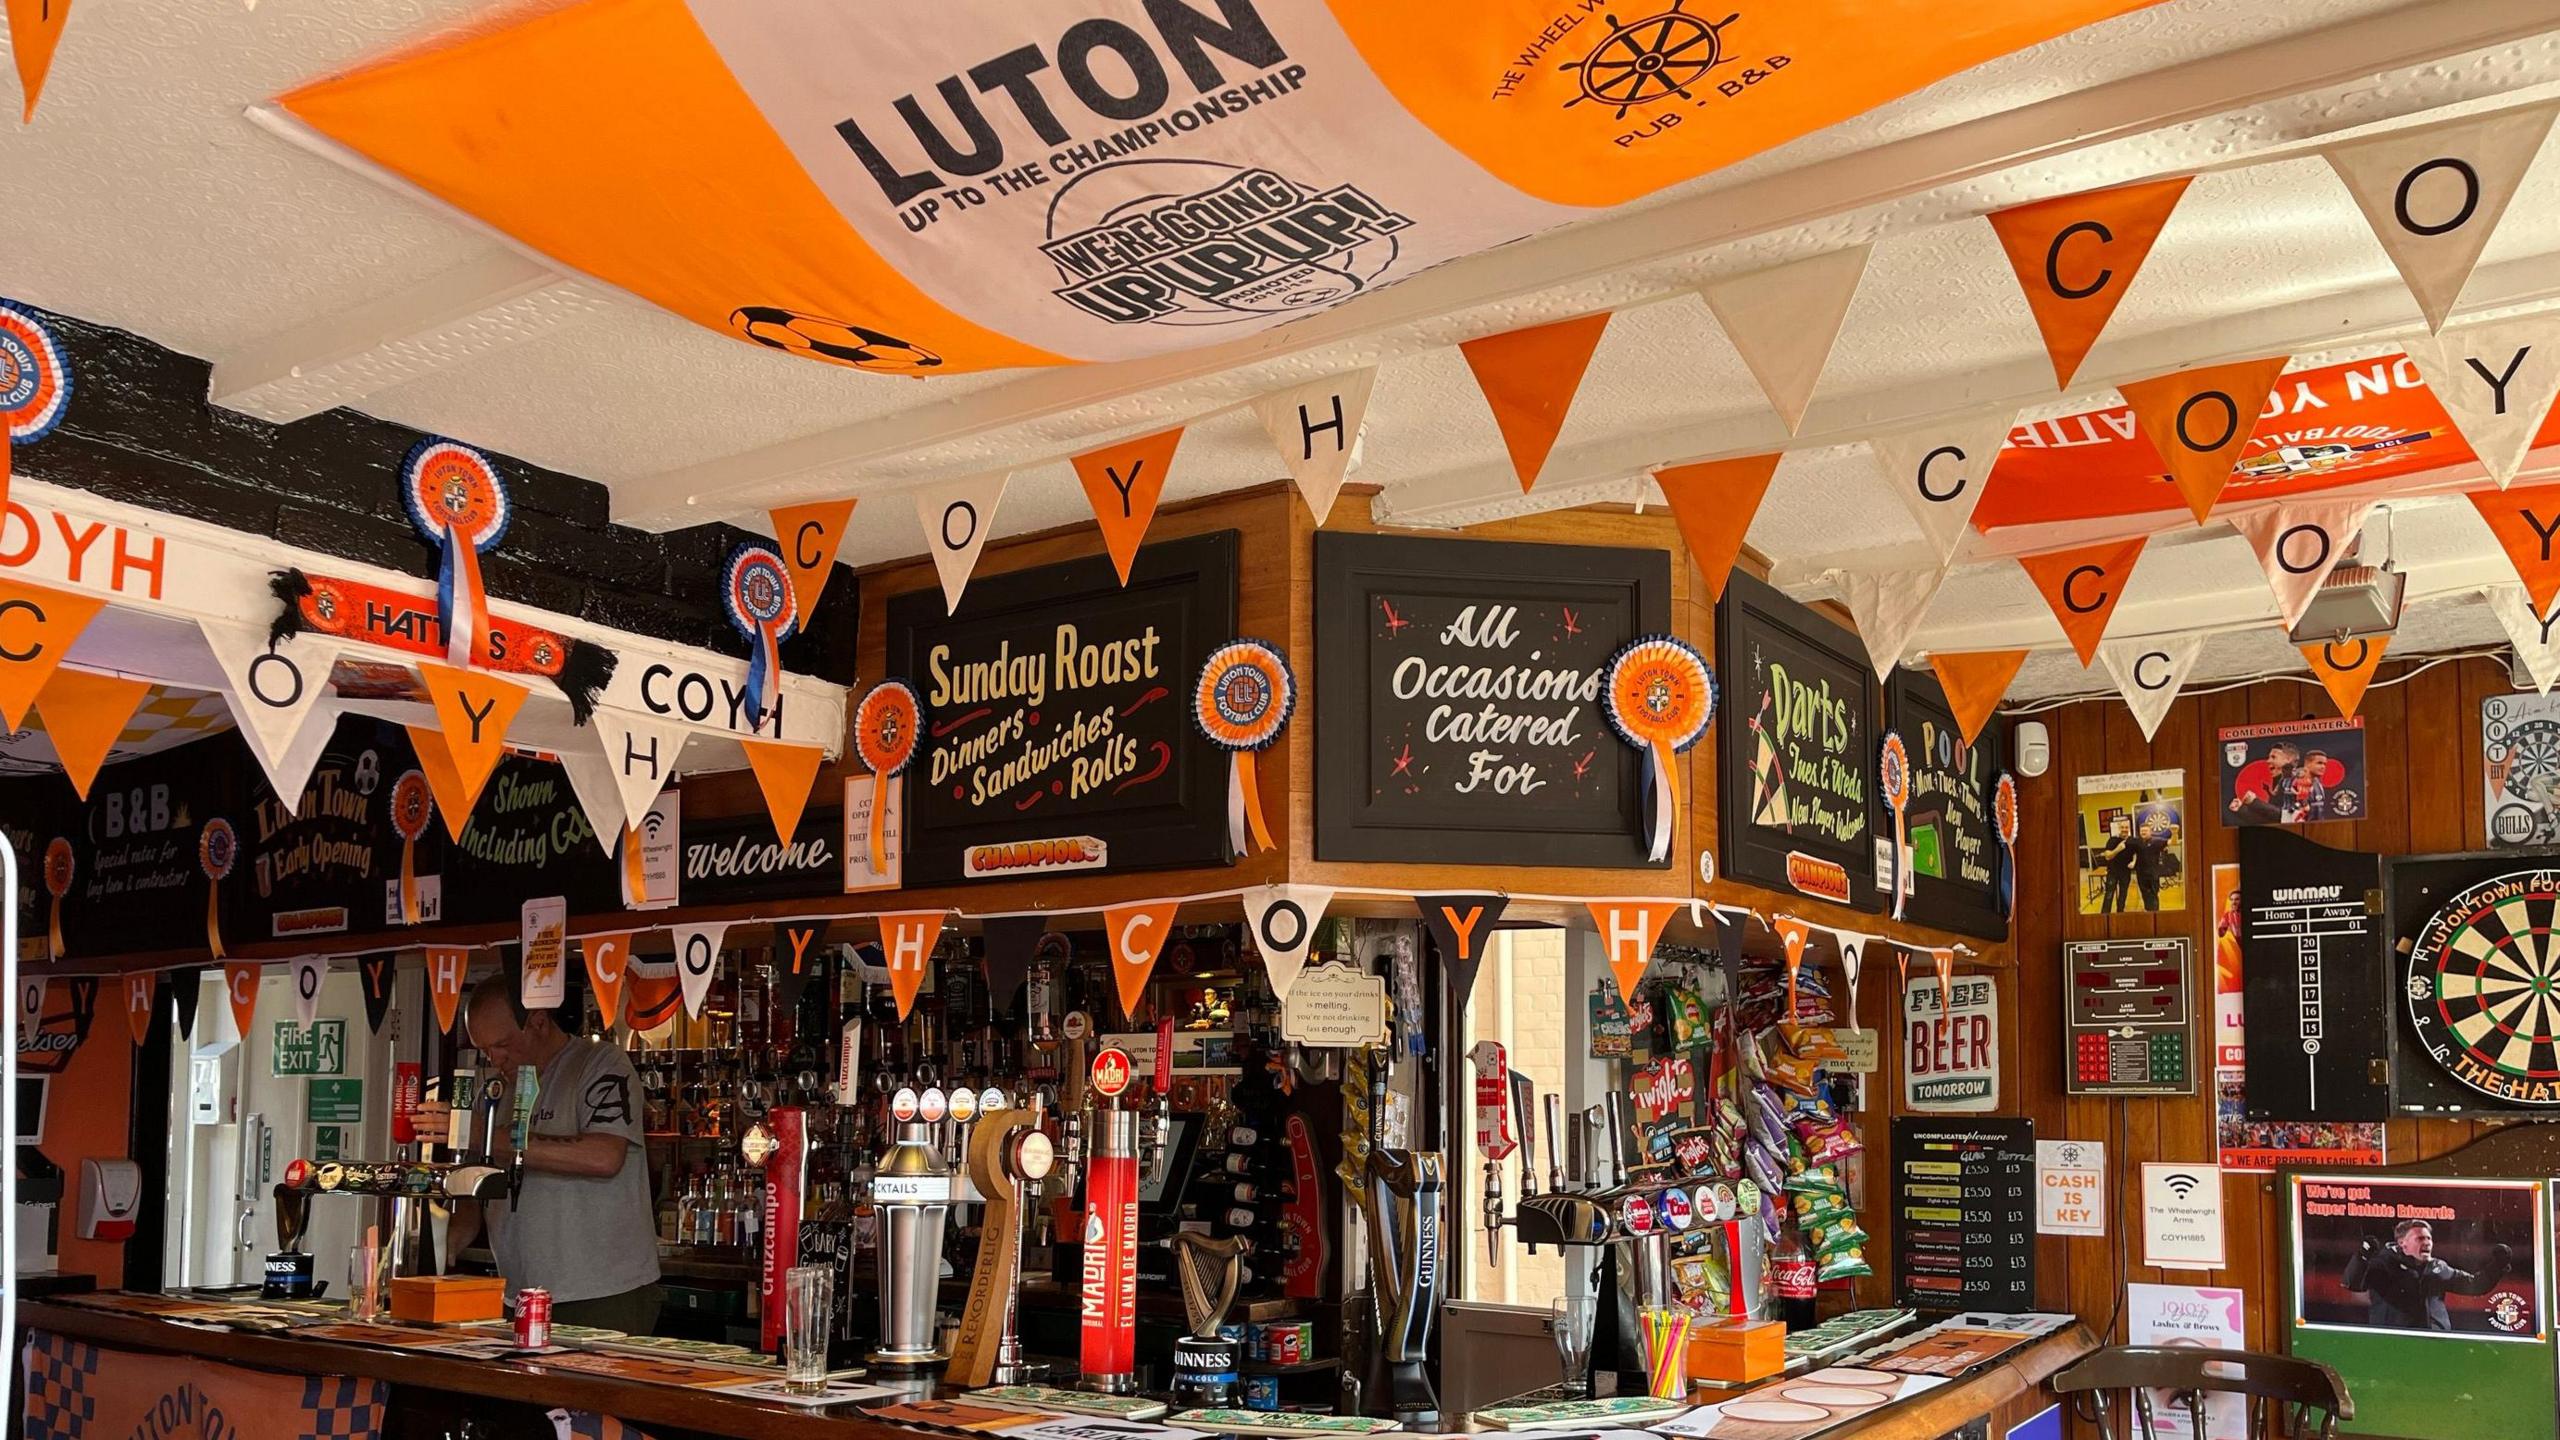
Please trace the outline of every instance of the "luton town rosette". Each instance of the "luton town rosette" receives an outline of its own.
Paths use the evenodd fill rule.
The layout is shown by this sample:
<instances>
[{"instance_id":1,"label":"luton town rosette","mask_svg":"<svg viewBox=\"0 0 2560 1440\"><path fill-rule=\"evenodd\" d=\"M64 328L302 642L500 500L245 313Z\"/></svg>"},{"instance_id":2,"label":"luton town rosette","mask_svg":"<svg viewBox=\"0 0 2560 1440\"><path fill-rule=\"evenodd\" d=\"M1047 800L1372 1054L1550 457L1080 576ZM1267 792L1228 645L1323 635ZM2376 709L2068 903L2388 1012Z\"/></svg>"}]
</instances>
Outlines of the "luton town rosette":
<instances>
[{"instance_id":1,"label":"luton town rosette","mask_svg":"<svg viewBox=\"0 0 2560 1440\"><path fill-rule=\"evenodd\" d=\"M479 557L500 543L511 517L511 501L493 463L478 451L450 441L430 439L413 448L402 465L402 494L414 526L427 542L442 549L436 589L448 663L468 668L485 652L489 620Z\"/></svg>"},{"instance_id":2,"label":"luton town rosette","mask_svg":"<svg viewBox=\"0 0 2560 1440\"><path fill-rule=\"evenodd\" d=\"M47 936L50 958L59 960L65 952L62 918L63 903L76 877L76 855L71 843L66 837L55 837L46 846L43 865L43 880L50 899Z\"/></svg>"},{"instance_id":3,"label":"luton town rosette","mask_svg":"<svg viewBox=\"0 0 2560 1440\"><path fill-rule=\"evenodd\" d=\"M920 737L921 722L920 703L912 688L900 680L880 681L861 701L855 714L854 743L857 755L876 777L870 814L868 853L873 874L886 873L885 829L891 782L905 771L914 758Z\"/></svg>"},{"instance_id":4,"label":"luton town rosette","mask_svg":"<svg viewBox=\"0 0 2560 1440\"><path fill-rule=\"evenodd\" d=\"M1275 743L1292 714L1296 698L1294 676L1279 649L1259 640L1239 639L1210 653L1193 691L1193 719L1203 735L1232 756L1228 812L1230 849L1239 854L1268 850L1275 846L1259 798L1254 755Z\"/></svg>"},{"instance_id":5,"label":"luton town rosette","mask_svg":"<svg viewBox=\"0 0 2560 1440\"><path fill-rule=\"evenodd\" d=\"M235 829L227 819L215 817L204 822L199 835L199 859L201 868L209 880L206 920L209 953L217 960L226 954L220 930L220 884L231 872L239 855L239 842Z\"/></svg>"},{"instance_id":6,"label":"luton town rosette","mask_svg":"<svg viewBox=\"0 0 2560 1440\"><path fill-rule=\"evenodd\" d=\"M391 792L390 815L394 827L402 841L399 897L401 920L407 924L418 924L421 917L415 870L415 846L426 833L434 814L432 793L422 770L412 769L399 776Z\"/></svg>"},{"instance_id":7,"label":"luton town rosette","mask_svg":"<svg viewBox=\"0 0 2560 1440\"><path fill-rule=\"evenodd\" d=\"M796 631L796 604L787 568L777 552L762 544L741 545L730 558L725 577L724 602L732 625L750 641L745 700L755 729L760 731L772 707L768 700L778 703L782 672L778 645Z\"/></svg>"},{"instance_id":8,"label":"luton town rosette","mask_svg":"<svg viewBox=\"0 0 2560 1440\"><path fill-rule=\"evenodd\" d=\"M2005 771L1999 777L1995 789L1993 808L1996 834L2004 850L2001 886L2003 914L2011 913L2014 905L2015 843L2019 833L2019 803L2016 783L2013 775Z\"/></svg>"},{"instance_id":9,"label":"luton town rosette","mask_svg":"<svg viewBox=\"0 0 2560 1440\"><path fill-rule=\"evenodd\" d=\"M1883 795L1894 816L1895 832L1890 868L1893 919L1904 918L1909 882L1905 873L1906 817L1911 791L1911 773L1906 745L1897 732L1888 732L1880 745L1879 779Z\"/></svg>"},{"instance_id":10,"label":"luton town rosette","mask_svg":"<svg viewBox=\"0 0 2560 1440\"><path fill-rule=\"evenodd\" d=\"M1713 669L1696 649L1673 636L1640 636L1621 649L1606 666L1603 699L1608 720L1626 742L1646 752L1651 801L1648 858L1658 863L1668 857L1682 801L1677 758L1705 733L1717 701Z\"/></svg>"}]
</instances>

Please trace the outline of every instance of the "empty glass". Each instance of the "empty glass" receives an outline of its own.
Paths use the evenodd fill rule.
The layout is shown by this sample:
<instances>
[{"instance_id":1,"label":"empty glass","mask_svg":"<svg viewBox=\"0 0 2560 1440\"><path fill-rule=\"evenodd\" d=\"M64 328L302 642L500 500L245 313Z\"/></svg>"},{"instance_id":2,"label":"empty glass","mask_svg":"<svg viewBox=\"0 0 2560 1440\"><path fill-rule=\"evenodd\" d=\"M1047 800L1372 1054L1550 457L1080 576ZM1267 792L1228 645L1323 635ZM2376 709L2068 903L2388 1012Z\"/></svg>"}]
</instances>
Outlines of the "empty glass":
<instances>
[{"instance_id":1,"label":"empty glass","mask_svg":"<svg viewBox=\"0 0 2560 1440\"><path fill-rule=\"evenodd\" d=\"M348 1261L346 1299L349 1319L357 1323L371 1323L381 1319L387 1308L388 1275L391 1250L388 1246L358 1244L350 1248Z\"/></svg>"},{"instance_id":2,"label":"empty glass","mask_svg":"<svg viewBox=\"0 0 2560 1440\"><path fill-rule=\"evenodd\" d=\"M1562 1385L1579 1390L1587 1388L1589 1383L1590 1348L1596 1313L1595 1297L1588 1295L1565 1295L1552 1301L1550 1307L1550 1326L1562 1370Z\"/></svg>"},{"instance_id":3,"label":"empty glass","mask_svg":"<svg viewBox=\"0 0 2560 1440\"><path fill-rule=\"evenodd\" d=\"M812 1264L793 1267L786 1272L784 1334L786 1388L796 1393L812 1394L824 1392L827 1386L829 1325L832 1310L834 1270L830 1264Z\"/></svg>"}]
</instances>

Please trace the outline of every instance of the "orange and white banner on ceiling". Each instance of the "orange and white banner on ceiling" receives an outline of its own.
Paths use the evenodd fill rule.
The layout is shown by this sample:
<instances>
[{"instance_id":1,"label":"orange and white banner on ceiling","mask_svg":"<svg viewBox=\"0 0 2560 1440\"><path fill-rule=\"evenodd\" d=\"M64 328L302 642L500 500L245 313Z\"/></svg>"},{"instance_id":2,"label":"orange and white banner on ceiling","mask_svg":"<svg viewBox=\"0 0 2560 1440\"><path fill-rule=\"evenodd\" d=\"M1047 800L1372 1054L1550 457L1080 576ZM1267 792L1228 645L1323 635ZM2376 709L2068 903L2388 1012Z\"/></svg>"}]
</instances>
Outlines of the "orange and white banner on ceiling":
<instances>
[{"instance_id":1,"label":"orange and white banner on ceiling","mask_svg":"<svg viewBox=\"0 0 2560 1440\"><path fill-rule=\"evenodd\" d=\"M1230 340L1718 169L1994 58L2146 4L2149 0L1980 0L1957 13L1923 0L1802 0L1786 5L1504 0L1425 8L1340 0L1090 0L1062 6L962 0L921 7L848 6L836 0L580 0L417 46L284 94L272 110L356 158L490 225L532 250L740 339L855 368L913 375L1128 358Z\"/></svg>"}]
</instances>

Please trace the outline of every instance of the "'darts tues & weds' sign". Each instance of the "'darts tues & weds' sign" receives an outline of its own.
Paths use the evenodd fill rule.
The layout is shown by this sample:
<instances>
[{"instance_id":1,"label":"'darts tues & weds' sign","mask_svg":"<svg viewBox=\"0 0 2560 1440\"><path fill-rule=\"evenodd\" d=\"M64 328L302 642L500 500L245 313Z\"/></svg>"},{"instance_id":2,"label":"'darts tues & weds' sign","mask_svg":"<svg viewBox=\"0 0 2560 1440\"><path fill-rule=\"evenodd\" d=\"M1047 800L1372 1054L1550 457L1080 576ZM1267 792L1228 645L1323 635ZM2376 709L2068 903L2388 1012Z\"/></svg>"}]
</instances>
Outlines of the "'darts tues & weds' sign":
<instances>
[{"instance_id":1,"label":"'darts tues & weds' sign","mask_svg":"<svg viewBox=\"0 0 2560 1440\"><path fill-rule=\"evenodd\" d=\"M904 884L1008 878L1076 870L1211 865L1225 863L1227 760L1191 724L1189 690L1212 648L1235 637L1237 535L1230 531L1144 546L1124 588L1108 559L1097 557L974 581L958 617L947 616L942 592L931 587L894 598L888 608L888 666L915 689L922 703L923 741L905 775Z\"/></svg>"}]
</instances>

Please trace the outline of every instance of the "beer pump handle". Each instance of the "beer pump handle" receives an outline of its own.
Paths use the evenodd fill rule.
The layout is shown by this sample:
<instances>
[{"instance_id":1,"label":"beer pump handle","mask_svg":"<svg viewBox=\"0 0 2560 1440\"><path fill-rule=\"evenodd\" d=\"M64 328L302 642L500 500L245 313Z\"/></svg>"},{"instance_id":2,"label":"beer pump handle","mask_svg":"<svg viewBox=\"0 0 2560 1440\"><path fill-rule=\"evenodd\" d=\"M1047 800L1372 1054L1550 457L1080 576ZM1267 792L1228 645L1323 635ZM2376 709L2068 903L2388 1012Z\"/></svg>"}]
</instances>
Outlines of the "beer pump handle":
<instances>
[{"instance_id":1,"label":"beer pump handle","mask_svg":"<svg viewBox=\"0 0 2560 1440\"><path fill-rule=\"evenodd\" d=\"M1568 1128L1566 1138L1566 1158L1563 1188L1578 1192L1585 1188L1587 1174L1586 1165L1586 1129L1576 1116L1576 1122Z\"/></svg>"},{"instance_id":2,"label":"beer pump handle","mask_svg":"<svg viewBox=\"0 0 2560 1440\"><path fill-rule=\"evenodd\" d=\"M1580 1113L1577 1137L1582 1143L1586 1167L1582 1176L1583 1187L1596 1191L1604 1188L1601 1176L1601 1168L1604 1162L1604 1133L1607 1127L1601 1107L1593 1104Z\"/></svg>"},{"instance_id":3,"label":"beer pump handle","mask_svg":"<svg viewBox=\"0 0 2560 1440\"><path fill-rule=\"evenodd\" d=\"M1629 1172L1627 1142L1629 1135L1627 1097L1622 1091L1613 1090L1606 1096L1608 1140L1608 1148L1614 1183L1621 1186L1627 1184Z\"/></svg>"},{"instance_id":4,"label":"beer pump handle","mask_svg":"<svg viewBox=\"0 0 2560 1440\"><path fill-rule=\"evenodd\" d=\"M1515 1070L1508 1077L1512 1093L1512 1107L1521 1127L1520 1140L1521 1191L1524 1197L1537 1191L1537 1104L1534 1083L1523 1074Z\"/></svg>"},{"instance_id":5,"label":"beer pump handle","mask_svg":"<svg viewBox=\"0 0 2560 1440\"><path fill-rule=\"evenodd\" d=\"M1544 1097L1548 1172L1548 1188L1551 1193L1562 1193L1566 1188L1560 1156L1563 1139L1562 1098L1560 1094L1549 1094Z\"/></svg>"}]
</instances>

